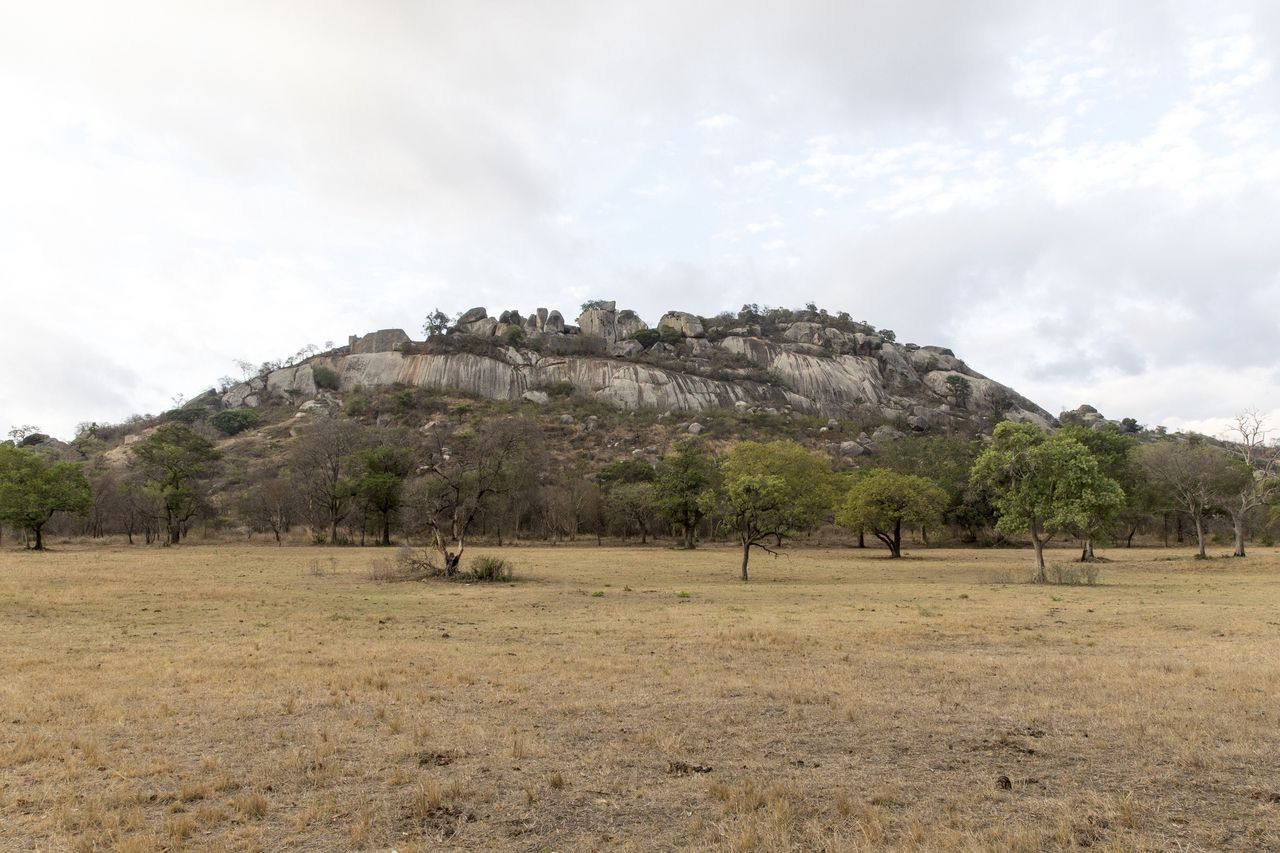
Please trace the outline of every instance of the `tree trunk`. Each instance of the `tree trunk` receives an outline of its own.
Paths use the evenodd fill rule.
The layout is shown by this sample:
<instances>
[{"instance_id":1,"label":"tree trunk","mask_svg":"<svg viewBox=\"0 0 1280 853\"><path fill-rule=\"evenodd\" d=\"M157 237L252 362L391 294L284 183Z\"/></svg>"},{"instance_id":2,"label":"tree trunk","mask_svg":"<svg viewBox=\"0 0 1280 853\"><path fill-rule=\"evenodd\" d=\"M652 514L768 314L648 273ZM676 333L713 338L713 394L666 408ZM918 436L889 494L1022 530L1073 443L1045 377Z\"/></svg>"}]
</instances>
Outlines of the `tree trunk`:
<instances>
[{"instance_id":1,"label":"tree trunk","mask_svg":"<svg viewBox=\"0 0 1280 853\"><path fill-rule=\"evenodd\" d=\"M1235 557L1242 557L1246 556L1245 545L1245 515L1242 511L1239 515L1233 518L1233 522L1235 537L1235 549L1233 555Z\"/></svg>"},{"instance_id":2,"label":"tree trunk","mask_svg":"<svg viewBox=\"0 0 1280 853\"><path fill-rule=\"evenodd\" d=\"M1084 542L1080 562L1091 562L1095 561L1094 542L1092 538L1087 538Z\"/></svg>"},{"instance_id":3,"label":"tree trunk","mask_svg":"<svg viewBox=\"0 0 1280 853\"><path fill-rule=\"evenodd\" d=\"M1162 529L1163 545L1165 548L1169 548L1169 536L1168 513L1162 513Z\"/></svg>"},{"instance_id":4,"label":"tree trunk","mask_svg":"<svg viewBox=\"0 0 1280 853\"><path fill-rule=\"evenodd\" d=\"M331 528L329 540L329 544L337 544L338 539L337 535L338 523L338 519L336 515L331 515Z\"/></svg>"},{"instance_id":5,"label":"tree trunk","mask_svg":"<svg viewBox=\"0 0 1280 853\"><path fill-rule=\"evenodd\" d=\"M35 541L34 550L43 551L44 549L42 537L42 529L43 525L36 525L32 528L35 535ZM745 563L744 565L744 572L745 570Z\"/></svg>"},{"instance_id":6,"label":"tree trunk","mask_svg":"<svg viewBox=\"0 0 1280 853\"><path fill-rule=\"evenodd\" d=\"M383 521L382 538L381 544L384 546L391 546L390 529L390 517L389 513L385 513Z\"/></svg>"},{"instance_id":7,"label":"tree trunk","mask_svg":"<svg viewBox=\"0 0 1280 853\"><path fill-rule=\"evenodd\" d=\"M1201 516L1197 515L1194 520L1196 536L1198 547L1198 557L1202 559L1206 558L1205 545L1205 538L1203 526L1203 521ZM1178 542L1183 541L1180 535Z\"/></svg>"},{"instance_id":8,"label":"tree trunk","mask_svg":"<svg viewBox=\"0 0 1280 853\"><path fill-rule=\"evenodd\" d=\"M901 558L901 521L900 519L895 522L891 545L890 543L891 558Z\"/></svg>"},{"instance_id":9,"label":"tree trunk","mask_svg":"<svg viewBox=\"0 0 1280 853\"><path fill-rule=\"evenodd\" d=\"M685 525L685 548L691 550L695 548L695 530L693 525Z\"/></svg>"},{"instance_id":10,"label":"tree trunk","mask_svg":"<svg viewBox=\"0 0 1280 853\"><path fill-rule=\"evenodd\" d=\"M1033 541L1033 546L1035 554L1036 568L1035 574L1033 578L1034 582L1042 584L1047 582L1043 550L1044 544L1039 537L1034 531L1032 535Z\"/></svg>"},{"instance_id":11,"label":"tree trunk","mask_svg":"<svg viewBox=\"0 0 1280 853\"><path fill-rule=\"evenodd\" d=\"M741 579L744 583L749 581L748 568L750 546L750 542L744 542L741 569Z\"/></svg>"},{"instance_id":12,"label":"tree trunk","mask_svg":"<svg viewBox=\"0 0 1280 853\"><path fill-rule=\"evenodd\" d=\"M860 528L858 534L858 548L865 548L865 530Z\"/></svg>"}]
</instances>

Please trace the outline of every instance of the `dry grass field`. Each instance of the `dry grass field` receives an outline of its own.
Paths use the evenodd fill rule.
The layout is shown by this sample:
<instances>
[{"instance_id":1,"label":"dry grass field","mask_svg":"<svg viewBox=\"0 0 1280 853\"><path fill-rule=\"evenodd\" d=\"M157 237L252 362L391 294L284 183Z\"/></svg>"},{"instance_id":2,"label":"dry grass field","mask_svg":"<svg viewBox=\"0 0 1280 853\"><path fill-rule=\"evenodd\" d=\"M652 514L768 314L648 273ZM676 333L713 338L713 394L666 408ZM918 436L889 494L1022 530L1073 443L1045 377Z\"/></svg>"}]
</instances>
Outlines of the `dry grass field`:
<instances>
[{"instance_id":1,"label":"dry grass field","mask_svg":"<svg viewBox=\"0 0 1280 853\"><path fill-rule=\"evenodd\" d=\"M520 581L496 586L373 582L368 569L385 551L188 545L177 549L63 548L54 554L0 553L0 849L9 850L977 850L1280 850L1280 554L1195 563L1186 551L1109 551L1096 587L1040 587L1024 584L1030 552L922 550L895 564L877 550L796 550L779 559L756 558L752 584L736 582L737 552L579 547L506 549Z\"/></svg>"}]
</instances>

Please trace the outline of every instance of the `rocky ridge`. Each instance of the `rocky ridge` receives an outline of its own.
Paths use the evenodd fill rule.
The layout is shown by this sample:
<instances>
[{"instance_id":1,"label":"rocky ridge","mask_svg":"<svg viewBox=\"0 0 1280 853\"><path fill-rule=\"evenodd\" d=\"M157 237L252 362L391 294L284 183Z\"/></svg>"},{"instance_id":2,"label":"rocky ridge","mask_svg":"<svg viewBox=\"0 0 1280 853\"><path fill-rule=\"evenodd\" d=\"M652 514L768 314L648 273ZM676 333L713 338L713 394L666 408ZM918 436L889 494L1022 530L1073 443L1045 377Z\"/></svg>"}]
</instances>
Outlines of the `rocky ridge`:
<instances>
[{"instance_id":1,"label":"rocky ridge","mask_svg":"<svg viewBox=\"0 0 1280 853\"><path fill-rule=\"evenodd\" d=\"M701 317L687 312L669 311L651 328L633 311L617 310L615 302L590 302L571 325L559 311L539 308L525 316L511 309L492 317L483 306L464 312L447 332L416 343L401 329L384 330L350 338L348 345L234 385L221 393L223 406L252 408L271 396L314 409L334 394L358 387L400 384L501 400L546 403L549 393L578 393L625 411L646 408L673 413L693 413L721 409L777 414L794 413L881 422L892 431L985 431L1001 417L1053 425L1053 416L1010 389L970 369L947 348L896 343L891 332L878 332L869 325L815 311Z\"/></svg>"}]
</instances>

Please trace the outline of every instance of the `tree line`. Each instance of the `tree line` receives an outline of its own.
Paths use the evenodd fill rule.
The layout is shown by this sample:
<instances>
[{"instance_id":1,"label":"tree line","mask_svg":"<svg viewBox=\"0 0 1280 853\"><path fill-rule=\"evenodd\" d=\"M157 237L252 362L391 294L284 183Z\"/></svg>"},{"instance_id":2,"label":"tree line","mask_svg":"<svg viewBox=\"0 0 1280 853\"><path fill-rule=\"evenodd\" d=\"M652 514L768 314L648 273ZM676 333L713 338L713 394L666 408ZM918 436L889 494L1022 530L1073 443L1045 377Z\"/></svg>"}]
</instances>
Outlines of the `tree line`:
<instances>
[{"instance_id":1,"label":"tree line","mask_svg":"<svg viewBox=\"0 0 1280 853\"><path fill-rule=\"evenodd\" d=\"M1198 556L1205 557L1210 523L1228 522L1238 556L1244 556L1247 536L1259 522L1269 522L1277 493L1277 452L1259 415L1239 417L1234 441L1216 442L1197 436L1164 438L1141 444L1123 427L1068 425L1048 433L1034 424L1002 422L988 441L955 437L907 437L885 445L872 463L851 471L834 471L831 459L791 441L737 442L717 453L696 436L678 440L656 464L630 457L595 469L584 461L553 461L539 425L516 415L474 423L433 423L423 430L370 426L349 418L320 419L298 428L282 453L270 459L232 458L189 424L168 421L125 447L124 466L61 461L14 440L0 445L0 520L38 550L44 547L46 527L60 514L83 534L179 544L197 523L268 535L280 543L296 527L307 527L316 543L390 545L396 541L425 541L446 575L456 572L468 543L478 537L498 542L520 537L562 542L586 536L671 537L688 549L707 538L727 538L741 546L741 578L747 581L752 552L774 553L787 541L835 523L863 546L869 538L882 544L892 559L902 556L904 535L928 544L930 537L975 542L1024 537L1032 544L1035 580L1045 580L1044 546L1056 539L1076 540L1083 560L1093 559L1093 542L1107 539L1131 544L1138 530L1193 532Z\"/></svg>"}]
</instances>

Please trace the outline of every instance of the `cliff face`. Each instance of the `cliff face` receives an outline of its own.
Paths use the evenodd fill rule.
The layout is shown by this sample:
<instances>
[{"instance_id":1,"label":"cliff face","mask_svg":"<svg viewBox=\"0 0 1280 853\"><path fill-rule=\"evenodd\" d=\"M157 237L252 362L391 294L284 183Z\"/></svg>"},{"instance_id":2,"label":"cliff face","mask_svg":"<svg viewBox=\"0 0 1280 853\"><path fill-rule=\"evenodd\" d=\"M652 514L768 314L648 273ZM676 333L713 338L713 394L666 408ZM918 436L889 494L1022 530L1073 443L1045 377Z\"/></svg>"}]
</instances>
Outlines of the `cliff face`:
<instances>
[{"instance_id":1,"label":"cliff face","mask_svg":"<svg viewBox=\"0 0 1280 853\"><path fill-rule=\"evenodd\" d=\"M764 328L753 324L733 325L678 312L665 315L653 331L631 312L617 312L612 303L598 303L578 317L578 326L565 325L558 312L540 309L526 318L508 310L495 320L481 308L467 312L447 336L416 344L394 329L352 339L351 345L232 387L222 395L226 406L255 406L268 395L302 404L317 397L316 373L322 367L336 374L339 393L360 386L402 384L493 399L546 402L545 389L571 387L574 393L592 397L624 410L646 408L685 413L727 408L791 411L836 418L868 415L902 423L917 431L945 430L956 422L1005 417L1051 424L1052 416L1004 386L972 371L949 350L896 343L886 336L845 320L843 329L820 321L800 320Z\"/></svg>"}]
</instances>

